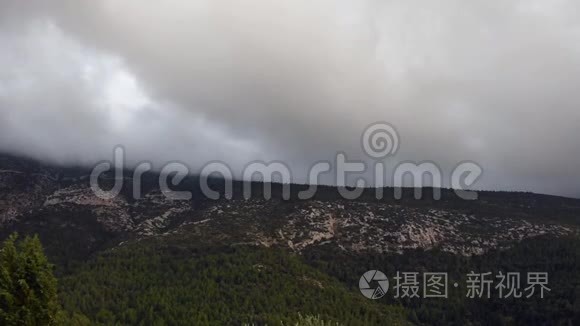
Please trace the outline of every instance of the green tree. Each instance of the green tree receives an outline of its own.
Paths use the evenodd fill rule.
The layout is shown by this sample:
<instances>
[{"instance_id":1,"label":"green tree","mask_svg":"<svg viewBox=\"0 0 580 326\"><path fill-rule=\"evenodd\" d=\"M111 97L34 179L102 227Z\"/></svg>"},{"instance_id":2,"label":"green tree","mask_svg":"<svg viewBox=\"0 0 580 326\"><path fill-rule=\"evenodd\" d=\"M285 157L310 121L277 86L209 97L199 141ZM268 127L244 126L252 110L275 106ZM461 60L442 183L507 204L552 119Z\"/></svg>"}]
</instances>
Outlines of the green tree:
<instances>
[{"instance_id":1,"label":"green tree","mask_svg":"<svg viewBox=\"0 0 580 326\"><path fill-rule=\"evenodd\" d=\"M62 317L61 311L57 296L57 281L52 272L53 266L49 263L37 236L29 237L17 242L17 235L13 233L3 244L0 250L0 325L56 325Z\"/></svg>"}]
</instances>

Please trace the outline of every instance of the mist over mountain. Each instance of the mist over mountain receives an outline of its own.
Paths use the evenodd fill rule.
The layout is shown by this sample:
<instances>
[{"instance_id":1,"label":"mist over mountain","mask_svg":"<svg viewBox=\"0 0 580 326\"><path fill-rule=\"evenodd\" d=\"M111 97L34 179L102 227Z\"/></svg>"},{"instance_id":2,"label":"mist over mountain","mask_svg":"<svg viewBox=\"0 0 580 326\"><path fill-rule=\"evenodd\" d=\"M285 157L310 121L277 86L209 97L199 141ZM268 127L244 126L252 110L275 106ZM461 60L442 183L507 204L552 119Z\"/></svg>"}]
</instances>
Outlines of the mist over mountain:
<instances>
[{"instance_id":1,"label":"mist over mountain","mask_svg":"<svg viewBox=\"0 0 580 326\"><path fill-rule=\"evenodd\" d=\"M400 151L386 162L391 167L402 161L434 161L446 172L465 159L477 162L485 170L476 187L483 189L521 190L578 197L580 193L577 168L580 164L577 127L580 123L579 96L576 87L580 81L580 5L575 1L470 1L448 0L430 4L413 1L263 1L168 1L146 4L141 1L1 0L0 7L0 150L58 163L90 165L102 160L111 160L114 146L123 145L129 164L150 160L158 170L167 161L183 161L196 173L207 161L226 161L238 175L249 162L278 160L289 164L298 183L306 180L308 168L319 160L334 160L337 151L346 153L350 159L374 162L361 151L360 139L365 126L383 120L396 127L401 139ZM321 182L335 184L331 176Z\"/></svg>"},{"instance_id":2,"label":"mist over mountain","mask_svg":"<svg viewBox=\"0 0 580 326\"><path fill-rule=\"evenodd\" d=\"M580 1L570 0L166 0L0 0L0 325L236 325L320 326L415 325L580 325L580 91Z\"/></svg>"}]
</instances>

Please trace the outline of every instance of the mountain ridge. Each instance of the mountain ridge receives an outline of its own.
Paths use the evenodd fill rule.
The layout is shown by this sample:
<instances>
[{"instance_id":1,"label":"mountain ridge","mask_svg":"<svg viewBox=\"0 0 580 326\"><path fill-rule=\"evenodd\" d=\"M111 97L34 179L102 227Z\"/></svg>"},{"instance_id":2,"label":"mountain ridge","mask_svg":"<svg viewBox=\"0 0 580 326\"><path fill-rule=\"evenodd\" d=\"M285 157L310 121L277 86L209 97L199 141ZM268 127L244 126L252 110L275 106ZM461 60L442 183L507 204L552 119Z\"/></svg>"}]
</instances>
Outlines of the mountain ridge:
<instances>
[{"instance_id":1,"label":"mountain ridge","mask_svg":"<svg viewBox=\"0 0 580 326\"><path fill-rule=\"evenodd\" d=\"M125 182L119 195L111 199L103 199L96 196L90 187L86 169L77 167L61 168L11 156L1 156L0 161L0 235L5 236L11 232L38 233L43 239L50 239L47 250L59 256L66 254L81 258L108 247L118 245L128 240L165 236L185 236L204 243L235 243L282 247L299 252L311 246L331 244L339 250L354 252L369 250L379 252L402 252L409 249L429 249L436 248L463 255L481 254L491 249L506 248L523 239L544 235L559 236L577 234L580 226L576 213L580 208L580 200L551 196L523 193L481 192L477 201L466 201L459 199L452 190L442 189L442 200L435 200L430 196L433 188L424 188L424 199L413 199L413 188L406 188L402 199L394 200L392 188L385 188L383 200L374 199L374 189L366 189L358 200L341 199L336 187L320 186L314 198L302 201L295 195L307 185L291 185L291 199L282 199L282 184L272 184L272 199L267 200L262 197L264 183L252 182L252 198L244 199L242 195L243 183L235 180L233 199L212 200L204 197L199 188L199 178L189 177L173 189L192 190L192 200L172 200L163 195L156 183L159 175L151 172L143 176L141 198L132 198L132 183ZM224 194L223 179L209 179L211 187ZM111 178L100 178L104 186L111 184ZM76 245L64 245L64 239L68 239ZM58 249L50 245L59 242Z\"/></svg>"}]
</instances>

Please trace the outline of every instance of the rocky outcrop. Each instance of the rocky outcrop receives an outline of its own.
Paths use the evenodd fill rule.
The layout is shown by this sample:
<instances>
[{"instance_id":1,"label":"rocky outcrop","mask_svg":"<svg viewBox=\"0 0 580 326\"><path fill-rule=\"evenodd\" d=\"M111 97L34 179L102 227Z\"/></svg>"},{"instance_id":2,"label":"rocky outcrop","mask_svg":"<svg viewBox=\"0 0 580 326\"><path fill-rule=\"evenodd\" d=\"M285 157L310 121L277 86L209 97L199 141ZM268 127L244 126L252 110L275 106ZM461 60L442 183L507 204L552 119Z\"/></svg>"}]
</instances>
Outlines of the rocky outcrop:
<instances>
[{"instance_id":1,"label":"rocky outcrop","mask_svg":"<svg viewBox=\"0 0 580 326\"><path fill-rule=\"evenodd\" d=\"M116 245L129 238L145 239L151 237L176 235L195 241L228 244L253 244L261 246L283 246L300 253L311 246L334 245L338 250L351 251L402 252L408 249L427 249L438 248L444 251L465 255L480 254L492 248L505 248L523 239L543 235L560 236L579 233L577 225L553 222L528 213L523 209L512 216L500 210L488 210L475 213L461 207L431 207L427 205L409 205L404 202L352 201L341 199L284 201L277 199L268 200L255 198L215 201L197 198L190 201L170 200L154 187L148 189L141 198L133 199L122 194L112 199L103 199L96 196L89 186L87 178L67 175L66 171L5 159L0 161L0 234L22 230L40 233L45 232L79 235L74 239L83 238L94 248L105 234L108 242ZM493 208L508 201L501 198L481 202ZM518 206L535 207L537 201L521 203L519 198ZM576 210L577 201L564 209ZM80 171L77 175L85 176L87 171Z\"/></svg>"}]
</instances>

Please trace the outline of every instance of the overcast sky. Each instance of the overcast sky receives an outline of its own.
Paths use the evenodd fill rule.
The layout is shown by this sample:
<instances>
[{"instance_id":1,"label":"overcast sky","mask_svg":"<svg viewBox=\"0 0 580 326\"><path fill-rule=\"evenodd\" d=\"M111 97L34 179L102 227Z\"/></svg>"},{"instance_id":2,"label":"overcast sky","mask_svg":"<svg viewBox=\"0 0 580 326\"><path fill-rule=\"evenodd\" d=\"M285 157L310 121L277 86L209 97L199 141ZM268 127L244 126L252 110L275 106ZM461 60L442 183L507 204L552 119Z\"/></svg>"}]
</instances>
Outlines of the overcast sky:
<instances>
[{"instance_id":1,"label":"overcast sky","mask_svg":"<svg viewBox=\"0 0 580 326\"><path fill-rule=\"evenodd\" d=\"M227 161L237 172L253 160L280 160L289 164L298 180L303 179L310 164L334 157L339 150L352 159L367 159L359 145L364 127L376 121L387 121L397 128L401 141L398 155L389 159L389 165L405 160L437 162L448 173L459 161L473 160L485 169L479 188L521 190L580 197L580 2L573 0L442 0L438 1L390 0L182 0L147 1L137 0L0 0L0 150L65 164L70 163L89 164L112 157L113 146L123 144L130 162L150 160L158 167L168 161L183 161L194 171L210 160Z\"/></svg>"}]
</instances>

